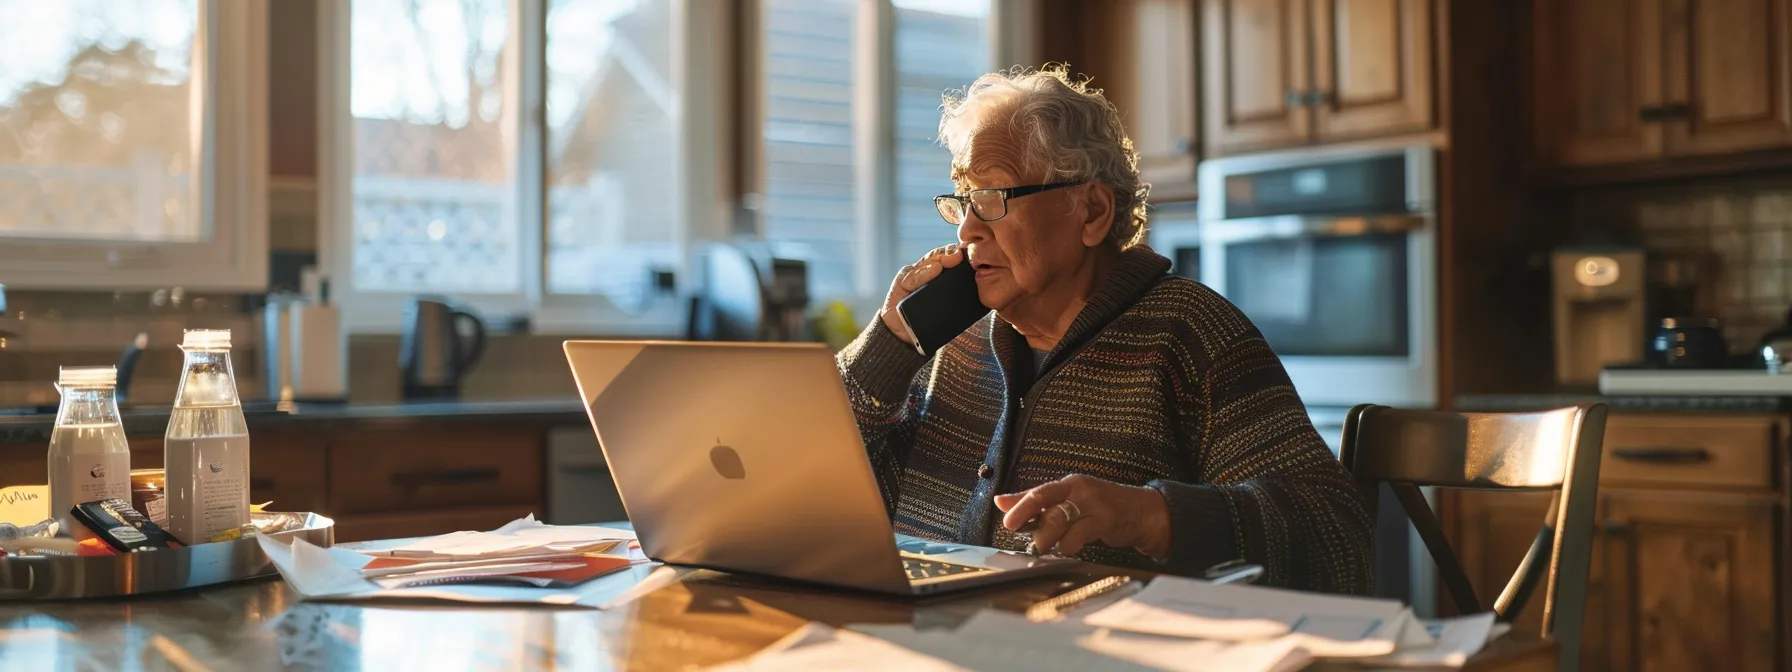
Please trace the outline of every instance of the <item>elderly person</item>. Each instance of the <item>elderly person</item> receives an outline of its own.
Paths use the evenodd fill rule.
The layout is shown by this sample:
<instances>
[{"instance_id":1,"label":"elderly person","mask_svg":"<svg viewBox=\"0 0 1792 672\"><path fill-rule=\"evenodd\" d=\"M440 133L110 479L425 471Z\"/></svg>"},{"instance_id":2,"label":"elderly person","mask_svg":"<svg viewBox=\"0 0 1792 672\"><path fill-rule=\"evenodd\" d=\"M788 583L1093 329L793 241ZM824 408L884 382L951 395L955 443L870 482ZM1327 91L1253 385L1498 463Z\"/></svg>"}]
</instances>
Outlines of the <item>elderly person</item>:
<instances>
[{"instance_id":1,"label":"elderly person","mask_svg":"<svg viewBox=\"0 0 1792 672\"><path fill-rule=\"evenodd\" d=\"M1036 72L988 74L945 103L939 137L951 152L957 193L936 199L943 218L957 227L959 244L940 248L897 273L878 319L838 355L857 421L897 531L920 537L1014 550L1029 546L1094 562L1191 575L1235 558L1264 566L1262 583L1330 592L1363 593L1370 589L1370 518L1361 494L1315 431L1279 360L1244 314L1202 284L1167 274L1171 262L1142 245L1147 186L1114 106L1058 68ZM979 298L994 311L930 358L917 353L897 316L896 304L949 266L973 264ZM1036 517L1037 529L1019 532Z\"/></svg>"}]
</instances>

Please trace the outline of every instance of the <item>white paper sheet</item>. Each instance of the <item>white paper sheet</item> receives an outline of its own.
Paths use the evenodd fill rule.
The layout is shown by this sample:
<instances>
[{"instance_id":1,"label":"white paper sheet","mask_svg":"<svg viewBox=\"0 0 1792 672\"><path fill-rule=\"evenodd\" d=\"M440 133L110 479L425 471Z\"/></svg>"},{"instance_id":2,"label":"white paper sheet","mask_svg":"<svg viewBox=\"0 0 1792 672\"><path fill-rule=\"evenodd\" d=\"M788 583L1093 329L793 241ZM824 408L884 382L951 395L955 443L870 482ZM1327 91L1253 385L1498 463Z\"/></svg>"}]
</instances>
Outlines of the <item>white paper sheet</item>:
<instances>
[{"instance_id":1,"label":"white paper sheet","mask_svg":"<svg viewBox=\"0 0 1792 672\"><path fill-rule=\"evenodd\" d=\"M1219 584L1179 577L1159 576L1136 595L1085 616L1085 624L1123 631L1164 636L1233 641L1256 640L1291 636L1312 655L1320 657L1354 657L1384 655L1395 651L1397 642L1430 645L1428 640L1403 632L1412 616L1410 610L1396 600L1335 596L1247 585Z\"/></svg>"},{"instance_id":2,"label":"white paper sheet","mask_svg":"<svg viewBox=\"0 0 1792 672\"><path fill-rule=\"evenodd\" d=\"M553 552L615 552L617 542L625 543L636 538L633 531L595 526L554 526L541 523L532 514L489 532L463 531L419 539L400 546L366 551L369 555L385 555L420 558L485 558Z\"/></svg>"},{"instance_id":3,"label":"white paper sheet","mask_svg":"<svg viewBox=\"0 0 1792 672\"><path fill-rule=\"evenodd\" d=\"M947 637L940 637L914 642L923 647L949 644L951 648L921 648L923 652L984 670L1001 660L990 660L984 652L1019 650L1011 657L1020 663L999 668L1030 672L1042 669L1130 670L1156 670L1176 672L1279 672L1301 668L1310 658L1292 639L1231 642L1164 637L1100 629L1073 621L1032 622L1017 614L983 609Z\"/></svg>"},{"instance_id":4,"label":"white paper sheet","mask_svg":"<svg viewBox=\"0 0 1792 672\"><path fill-rule=\"evenodd\" d=\"M1390 667L1461 667L1490 640L1494 624L1494 613L1487 612L1458 618L1420 621L1435 641L1431 646L1417 647L1402 647L1391 654L1361 660L1362 663Z\"/></svg>"},{"instance_id":5,"label":"white paper sheet","mask_svg":"<svg viewBox=\"0 0 1792 672\"><path fill-rule=\"evenodd\" d=\"M818 623L811 623L758 653L743 660L707 669L717 672L743 672L801 670L828 670L845 672L970 672L966 668L917 652L878 638L846 630L840 630Z\"/></svg>"},{"instance_id":6,"label":"white paper sheet","mask_svg":"<svg viewBox=\"0 0 1792 672\"><path fill-rule=\"evenodd\" d=\"M648 577L654 567L643 562L570 588L554 589L486 585L451 585L386 589L361 571L375 557L349 550L318 547L296 537L290 543L271 537L257 537L259 546L294 590L307 599L348 600L429 599L461 602L539 604L604 608L631 593L641 579Z\"/></svg>"}]
</instances>

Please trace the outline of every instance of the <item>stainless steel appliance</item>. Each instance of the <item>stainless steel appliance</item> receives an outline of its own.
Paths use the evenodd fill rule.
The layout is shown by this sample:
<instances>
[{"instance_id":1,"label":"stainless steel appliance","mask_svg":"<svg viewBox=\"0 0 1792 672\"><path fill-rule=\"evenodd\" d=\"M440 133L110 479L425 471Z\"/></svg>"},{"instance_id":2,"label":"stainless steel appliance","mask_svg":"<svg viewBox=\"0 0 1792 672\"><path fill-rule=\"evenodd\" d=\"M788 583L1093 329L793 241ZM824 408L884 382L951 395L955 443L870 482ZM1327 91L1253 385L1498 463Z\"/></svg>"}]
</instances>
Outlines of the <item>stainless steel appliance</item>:
<instances>
[{"instance_id":1,"label":"stainless steel appliance","mask_svg":"<svg viewBox=\"0 0 1792 672\"><path fill-rule=\"evenodd\" d=\"M1320 429L1335 443L1341 433L1343 410L1360 402L1412 408L1433 408L1437 402L1435 151L1430 145L1383 145L1309 150L1291 154L1226 158L1202 163L1200 169L1200 279L1246 312L1281 359L1304 402L1318 411L1329 407L1336 419Z\"/></svg>"},{"instance_id":2,"label":"stainless steel appliance","mask_svg":"<svg viewBox=\"0 0 1792 672\"><path fill-rule=\"evenodd\" d=\"M1196 280L1200 280L1200 233L1198 201L1184 201L1151 205L1147 233L1147 243L1155 251L1173 261L1171 273Z\"/></svg>"},{"instance_id":3,"label":"stainless steel appliance","mask_svg":"<svg viewBox=\"0 0 1792 672\"><path fill-rule=\"evenodd\" d=\"M1318 431L1337 453L1348 408L1360 403L1426 409L1437 405L1435 148L1421 144L1381 144L1304 150L1292 153L1225 158L1200 164L1199 279L1237 305L1255 324L1282 361ZM1383 494L1377 520L1378 595L1405 600L1422 615L1434 613L1434 574L1424 549L1391 496Z\"/></svg>"},{"instance_id":4,"label":"stainless steel appliance","mask_svg":"<svg viewBox=\"0 0 1792 672\"><path fill-rule=\"evenodd\" d=\"M1551 253L1553 327L1556 381L1561 385L1582 386L1595 384L1605 366L1638 364L1644 360L1644 347L1647 340L1646 323L1645 254L1640 248L1561 248Z\"/></svg>"},{"instance_id":5,"label":"stainless steel appliance","mask_svg":"<svg viewBox=\"0 0 1792 672\"><path fill-rule=\"evenodd\" d=\"M486 339L484 323L475 314L449 306L445 299L434 297L414 297L407 304L399 357L403 383L403 396L407 399L453 399L459 396L461 382L482 354ZM459 327L464 324L470 329L470 337L462 337Z\"/></svg>"}]
</instances>

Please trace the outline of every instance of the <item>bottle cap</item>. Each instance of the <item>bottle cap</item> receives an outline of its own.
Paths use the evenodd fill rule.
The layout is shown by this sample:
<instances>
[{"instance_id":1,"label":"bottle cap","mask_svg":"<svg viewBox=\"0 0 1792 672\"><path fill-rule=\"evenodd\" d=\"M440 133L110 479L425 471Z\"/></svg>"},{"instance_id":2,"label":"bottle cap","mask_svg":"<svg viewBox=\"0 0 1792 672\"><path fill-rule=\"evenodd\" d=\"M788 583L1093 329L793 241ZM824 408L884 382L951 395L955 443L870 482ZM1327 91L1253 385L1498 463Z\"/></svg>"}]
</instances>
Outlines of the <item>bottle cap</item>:
<instances>
[{"instance_id":1,"label":"bottle cap","mask_svg":"<svg viewBox=\"0 0 1792 672\"><path fill-rule=\"evenodd\" d=\"M111 387L116 385L116 366L102 366L100 367L60 367L58 382L58 387Z\"/></svg>"},{"instance_id":2,"label":"bottle cap","mask_svg":"<svg viewBox=\"0 0 1792 672\"><path fill-rule=\"evenodd\" d=\"M184 338L181 349L229 349L231 345L231 330L215 330L191 329L184 331Z\"/></svg>"}]
</instances>

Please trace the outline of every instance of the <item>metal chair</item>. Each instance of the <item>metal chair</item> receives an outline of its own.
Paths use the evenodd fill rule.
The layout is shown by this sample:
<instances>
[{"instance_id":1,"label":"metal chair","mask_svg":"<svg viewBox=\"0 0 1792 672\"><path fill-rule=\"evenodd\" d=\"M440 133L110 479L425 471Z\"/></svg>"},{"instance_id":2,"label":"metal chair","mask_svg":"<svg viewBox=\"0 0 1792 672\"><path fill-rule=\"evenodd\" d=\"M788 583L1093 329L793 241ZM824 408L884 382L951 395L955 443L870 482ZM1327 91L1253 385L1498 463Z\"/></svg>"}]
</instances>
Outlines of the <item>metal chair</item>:
<instances>
[{"instance_id":1,"label":"metal chair","mask_svg":"<svg viewBox=\"0 0 1792 672\"><path fill-rule=\"evenodd\" d=\"M1464 614L1484 611L1436 516L1418 488L1422 486L1492 490L1554 491L1548 512L1530 548L1492 607L1498 621L1510 622L1521 613L1540 579L1544 582L1543 631L1560 644L1559 670L1577 670L1592 548L1599 465L1607 413L1605 404L1586 404L1543 412L1527 413L1465 413L1405 410L1373 405L1358 405L1347 415L1339 457L1370 500L1370 510L1375 511L1380 482L1388 484L1427 547L1456 606Z\"/></svg>"}]
</instances>

